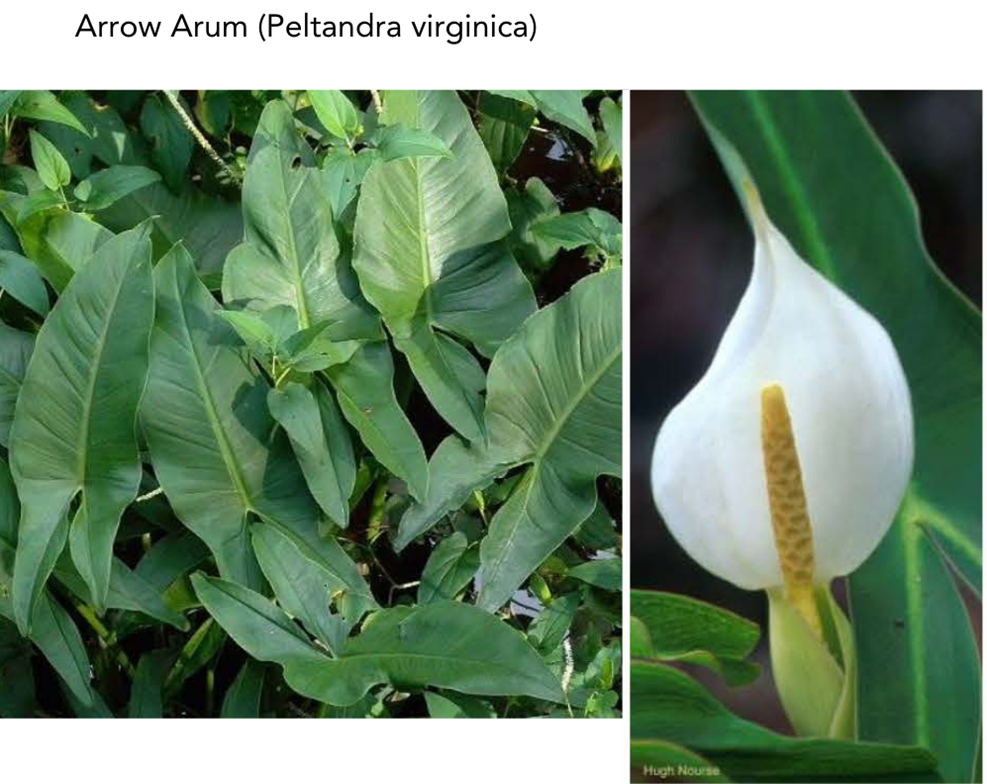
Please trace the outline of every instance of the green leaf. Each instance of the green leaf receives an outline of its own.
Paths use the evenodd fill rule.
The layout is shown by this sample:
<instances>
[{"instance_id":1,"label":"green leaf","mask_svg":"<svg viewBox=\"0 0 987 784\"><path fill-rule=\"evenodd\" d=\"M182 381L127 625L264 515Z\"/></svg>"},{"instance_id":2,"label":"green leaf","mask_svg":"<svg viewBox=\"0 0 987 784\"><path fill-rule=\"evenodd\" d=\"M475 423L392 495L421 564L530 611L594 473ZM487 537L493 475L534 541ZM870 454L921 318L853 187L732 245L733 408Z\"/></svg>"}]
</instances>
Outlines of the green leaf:
<instances>
[{"instance_id":1,"label":"green leaf","mask_svg":"<svg viewBox=\"0 0 987 784\"><path fill-rule=\"evenodd\" d=\"M16 90L4 90L0 92L0 117L6 114L14 104L21 92Z\"/></svg>"},{"instance_id":2,"label":"green leaf","mask_svg":"<svg viewBox=\"0 0 987 784\"><path fill-rule=\"evenodd\" d=\"M225 644L227 637L225 631L209 617L188 639L179 654L177 659L165 678L164 687L165 700L177 694L183 684L197 672L211 663L218 655Z\"/></svg>"},{"instance_id":3,"label":"green leaf","mask_svg":"<svg viewBox=\"0 0 987 784\"><path fill-rule=\"evenodd\" d=\"M379 158L377 151L371 148L364 148L358 154L348 149L331 149L322 164L323 179L326 191L331 204L332 213L338 221L351 225L353 211L349 209L353 204L367 171Z\"/></svg>"},{"instance_id":4,"label":"green leaf","mask_svg":"<svg viewBox=\"0 0 987 784\"><path fill-rule=\"evenodd\" d=\"M142 580L149 584L159 593L163 593L180 577L203 562L209 555L208 548L200 539L186 529L179 529L154 543L138 563L134 571Z\"/></svg>"},{"instance_id":5,"label":"green leaf","mask_svg":"<svg viewBox=\"0 0 987 784\"><path fill-rule=\"evenodd\" d=\"M66 125L88 136L87 130L73 113L63 105L59 101L52 92L43 90L21 91L11 110L11 114L16 117L45 121Z\"/></svg>"},{"instance_id":6,"label":"green leaf","mask_svg":"<svg viewBox=\"0 0 987 784\"><path fill-rule=\"evenodd\" d=\"M271 101L265 108L252 144L243 186L244 243L233 249L225 264L222 291L227 306L238 300L259 311L278 305L290 305L298 315L298 328L304 329L330 320L330 336L336 339L373 338L381 336L378 321L363 299L347 259L341 255L322 173L314 167L314 154L297 133L289 106L282 101Z\"/></svg>"},{"instance_id":7,"label":"green leaf","mask_svg":"<svg viewBox=\"0 0 987 784\"><path fill-rule=\"evenodd\" d=\"M613 518L604 505L598 502L597 507L587 520L582 523L579 529L575 532L574 537L584 548L591 550L610 550L617 547L620 543L620 537L614 526Z\"/></svg>"},{"instance_id":8,"label":"green leaf","mask_svg":"<svg viewBox=\"0 0 987 784\"><path fill-rule=\"evenodd\" d=\"M206 608L240 645L254 658L283 665L286 682L298 693L335 705L351 705L377 684L387 684L405 691L420 690L430 686L481 695L525 695L562 703L564 697L557 679L518 632L494 617L470 605L453 602L440 602L416 608L401 607L378 611L365 625L360 635L349 638L334 659L313 646L286 614L265 598L238 585L197 574L192 577L195 589Z\"/></svg>"},{"instance_id":9,"label":"green leaf","mask_svg":"<svg viewBox=\"0 0 987 784\"><path fill-rule=\"evenodd\" d=\"M479 114L478 130L495 168L501 174L507 172L522 150L537 113L533 105L502 97L485 91L481 96L477 106Z\"/></svg>"},{"instance_id":10,"label":"green leaf","mask_svg":"<svg viewBox=\"0 0 987 784\"><path fill-rule=\"evenodd\" d=\"M160 180L160 175L156 172L141 166L112 166L94 174L77 185L73 194L80 200L87 211L99 211L109 207L119 200Z\"/></svg>"},{"instance_id":11,"label":"green leaf","mask_svg":"<svg viewBox=\"0 0 987 784\"><path fill-rule=\"evenodd\" d=\"M233 682L227 690L221 708L221 718L259 718L261 701L267 668L261 663L248 659L241 668Z\"/></svg>"},{"instance_id":12,"label":"green leaf","mask_svg":"<svg viewBox=\"0 0 987 784\"><path fill-rule=\"evenodd\" d=\"M91 667L81 635L68 613L48 592L43 592L34 610L30 639L39 649L61 678L73 695L84 705L90 705L97 697L90 684L92 674Z\"/></svg>"},{"instance_id":13,"label":"green leaf","mask_svg":"<svg viewBox=\"0 0 987 784\"><path fill-rule=\"evenodd\" d=\"M4 542L10 549L16 545L16 535L20 512L20 504L8 465L0 456L0 541Z\"/></svg>"},{"instance_id":14,"label":"green leaf","mask_svg":"<svg viewBox=\"0 0 987 784\"><path fill-rule=\"evenodd\" d=\"M931 260L922 241L916 205L904 179L848 95L836 92L696 93L693 98L736 188L743 176L750 176L760 191L766 208L798 253L874 315L888 331L900 355L912 395L915 426L915 465L912 481L892 529L870 559L848 581L859 660L858 730L862 738L928 746L938 758L944 780L970 781L977 758L980 734L980 662L966 607L956 587L952 568L979 592L982 565L981 516L982 321L979 312L947 282Z\"/></svg>"},{"instance_id":15,"label":"green leaf","mask_svg":"<svg viewBox=\"0 0 987 784\"><path fill-rule=\"evenodd\" d=\"M596 138L591 119L583 104L584 92L575 90L534 90L530 91L490 91L497 94L533 105L547 118L577 132L595 146Z\"/></svg>"},{"instance_id":16,"label":"green leaf","mask_svg":"<svg viewBox=\"0 0 987 784\"><path fill-rule=\"evenodd\" d=\"M35 644L77 699L86 704L91 704L94 694L90 687L91 669L81 636L68 614L51 596L49 592L43 591L35 609L30 639ZM13 534L19 507L7 465L0 459L0 490L4 491L0 508L0 618L14 619L14 608L11 598L16 540Z\"/></svg>"},{"instance_id":17,"label":"green leaf","mask_svg":"<svg viewBox=\"0 0 987 784\"><path fill-rule=\"evenodd\" d=\"M149 652L141 656L131 688L128 710L128 718L161 718L163 714L163 697L162 693L165 679L171 666L174 656L171 651L158 650Z\"/></svg>"},{"instance_id":18,"label":"green leaf","mask_svg":"<svg viewBox=\"0 0 987 784\"><path fill-rule=\"evenodd\" d=\"M577 132L589 141L591 145L595 145L596 139L591 119L583 104L583 91L569 90L557 90L553 91L539 90L530 92L537 102L539 111L547 118Z\"/></svg>"},{"instance_id":19,"label":"green leaf","mask_svg":"<svg viewBox=\"0 0 987 784\"><path fill-rule=\"evenodd\" d=\"M533 227L543 221L561 215L557 200L541 179L533 177L528 179L523 192L511 190L507 192L508 203L513 228L511 236L511 246L518 258L526 268L543 271L551 267L559 248L559 243L553 239L542 237L534 233Z\"/></svg>"},{"instance_id":20,"label":"green leaf","mask_svg":"<svg viewBox=\"0 0 987 784\"><path fill-rule=\"evenodd\" d=\"M433 454L428 466L430 481L427 495L422 497L420 502L409 507L401 517L398 530L393 540L394 551L400 552L413 540L430 529L446 515L460 508L470 497L474 491L484 488L514 465L509 459L499 463L484 447L466 445L456 436L450 436L443 440Z\"/></svg>"},{"instance_id":21,"label":"green leaf","mask_svg":"<svg viewBox=\"0 0 987 784\"><path fill-rule=\"evenodd\" d=\"M752 682L760 673L759 666L745 660L753 653L760 636L760 629L756 624L719 607L681 595L655 591L631 590L631 656L636 657L701 665L722 674L730 686Z\"/></svg>"},{"instance_id":22,"label":"green leaf","mask_svg":"<svg viewBox=\"0 0 987 784\"><path fill-rule=\"evenodd\" d=\"M224 138L230 128L230 124L233 107L233 96L229 90L198 90L195 108L195 115L208 135L217 138Z\"/></svg>"},{"instance_id":23,"label":"green leaf","mask_svg":"<svg viewBox=\"0 0 987 784\"><path fill-rule=\"evenodd\" d=\"M619 270L594 274L577 283L566 296L532 316L493 358L488 377L487 415L493 452L507 455L517 463L532 463L510 498L498 511L481 546L480 594L476 604L492 611L505 602L519 585L592 513L596 505L595 480L600 473L621 476L621 287Z\"/></svg>"},{"instance_id":24,"label":"green leaf","mask_svg":"<svg viewBox=\"0 0 987 784\"><path fill-rule=\"evenodd\" d=\"M334 341L327 335L329 324L322 324L296 333L284 340L279 347L280 361L301 372L312 372L325 369L348 362L361 346L361 341Z\"/></svg>"},{"instance_id":25,"label":"green leaf","mask_svg":"<svg viewBox=\"0 0 987 784\"><path fill-rule=\"evenodd\" d=\"M141 131L151 144L150 155L155 167L163 176L169 188L173 191L181 190L194 149L194 140L177 113L156 95L149 95L145 101L140 116Z\"/></svg>"},{"instance_id":26,"label":"green leaf","mask_svg":"<svg viewBox=\"0 0 987 784\"><path fill-rule=\"evenodd\" d=\"M0 323L0 444L9 448L9 434L13 419L16 401L30 357L34 347L35 339L34 335L16 330Z\"/></svg>"},{"instance_id":27,"label":"green leaf","mask_svg":"<svg viewBox=\"0 0 987 784\"><path fill-rule=\"evenodd\" d=\"M345 141L349 144L359 136L362 130L356 110L352 103L340 90L308 90L308 96L319 120L332 135Z\"/></svg>"},{"instance_id":28,"label":"green leaf","mask_svg":"<svg viewBox=\"0 0 987 784\"><path fill-rule=\"evenodd\" d=\"M187 620L180 614L169 608L162 599L161 592L132 570L118 558L114 557L111 569L110 581L105 603L107 608L134 611L171 625L182 631L187 631L189 627ZM53 576L87 604L93 604L92 596L85 582L70 560L63 555L54 567Z\"/></svg>"},{"instance_id":29,"label":"green leaf","mask_svg":"<svg viewBox=\"0 0 987 784\"><path fill-rule=\"evenodd\" d=\"M278 306L259 314L248 311L235 311L221 310L216 313L231 325L250 350L262 358L276 352L282 338L277 332L276 325L282 312L292 321L288 330L293 330L297 323L297 316L292 308L285 306Z\"/></svg>"},{"instance_id":30,"label":"green leaf","mask_svg":"<svg viewBox=\"0 0 987 784\"><path fill-rule=\"evenodd\" d=\"M30 629L33 608L66 540L70 502L80 493L80 501L71 525L72 556L91 591L96 607L103 608L109 586L113 543L122 512L136 495L141 473L136 433L136 413L147 372L148 344L153 308L150 249L145 230L135 230L108 241L73 279L40 330L17 404L10 436L11 467L22 506L14 584L14 612L21 631Z\"/></svg>"},{"instance_id":31,"label":"green leaf","mask_svg":"<svg viewBox=\"0 0 987 784\"><path fill-rule=\"evenodd\" d=\"M423 605L440 600L453 600L471 581L479 567L479 553L477 545L470 545L465 535L457 531L441 541L430 554L422 573L418 594L418 602Z\"/></svg>"},{"instance_id":32,"label":"green leaf","mask_svg":"<svg viewBox=\"0 0 987 784\"><path fill-rule=\"evenodd\" d=\"M32 129L28 129L32 156L38 175L45 187L52 191L58 191L71 181L72 174L68 163L55 146L43 136Z\"/></svg>"},{"instance_id":33,"label":"green leaf","mask_svg":"<svg viewBox=\"0 0 987 784\"><path fill-rule=\"evenodd\" d=\"M531 91L523 90L489 90L488 92L493 95L502 97L527 104L531 106L536 106L536 101Z\"/></svg>"},{"instance_id":34,"label":"green leaf","mask_svg":"<svg viewBox=\"0 0 987 784\"><path fill-rule=\"evenodd\" d=\"M529 626L528 633L529 640L541 653L548 654L556 650L562 643L572 624L580 602L579 593L572 593L552 598Z\"/></svg>"},{"instance_id":35,"label":"green leaf","mask_svg":"<svg viewBox=\"0 0 987 784\"><path fill-rule=\"evenodd\" d=\"M270 600L240 584L195 573L191 578L193 586L201 602L216 621L235 641L255 659L281 663L286 669L286 677L291 685L290 671L303 663L323 664L330 661L329 657L309 640L298 625Z\"/></svg>"},{"instance_id":36,"label":"green leaf","mask_svg":"<svg viewBox=\"0 0 987 784\"><path fill-rule=\"evenodd\" d=\"M424 499L428 490L428 465L423 448L416 432L401 408L394 393L394 369L390 351L385 343L377 341L363 345L347 363L328 368L327 375L336 392L339 405L344 417L358 432L364 444L385 467L408 484L409 491L415 498Z\"/></svg>"},{"instance_id":37,"label":"green leaf","mask_svg":"<svg viewBox=\"0 0 987 784\"><path fill-rule=\"evenodd\" d=\"M14 194L0 192L0 210L15 229L25 256L33 261L46 279L58 293L62 292L72 277L113 235L100 225L81 215L61 209L44 209L38 213L25 209L30 198ZM21 211L31 212L21 221L19 217ZM53 198L59 198L54 194L48 194Z\"/></svg>"},{"instance_id":38,"label":"green leaf","mask_svg":"<svg viewBox=\"0 0 987 784\"><path fill-rule=\"evenodd\" d=\"M442 694L434 692L426 692L424 696L430 718L496 718L496 712L488 702L453 692Z\"/></svg>"},{"instance_id":39,"label":"green leaf","mask_svg":"<svg viewBox=\"0 0 987 784\"><path fill-rule=\"evenodd\" d=\"M506 205L494 170L464 106L453 92L386 93L385 120L430 132L450 147L453 158L413 158L375 164L365 176L357 209L354 264L366 297L379 311L435 409L467 439L476 440L483 434L482 399L477 388L483 372L470 351L450 338L448 332L476 345L481 353L490 354L534 308L532 290L501 239L511 230Z\"/></svg>"},{"instance_id":40,"label":"green leaf","mask_svg":"<svg viewBox=\"0 0 987 784\"><path fill-rule=\"evenodd\" d=\"M147 164L149 159L139 134L132 133L114 107L96 103L89 95L77 92L64 92L62 98L64 105L84 126L84 132L64 124L42 121L38 127L42 134L54 143L68 162L75 177L83 179L92 173L94 159L107 166L122 164L128 165Z\"/></svg>"},{"instance_id":41,"label":"green leaf","mask_svg":"<svg viewBox=\"0 0 987 784\"><path fill-rule=\"evenodd\" d=\"M470 441L478 441L484 438L483 417L483 393L486 381L485 375L477 360L467 348L450 336L434 330L426 317L417 316L409 326L406 333L395 337L395 346L404 353L417 379L436 410L461 434Z\"/></svg>"},{"instance_id":42,"label":"green leaf","mask_svg":"<svg viewBox=\"0 0 987 784\"><path fill-rule=\"evenodd\" d=\"M356 470L352 453L335 455L330 452L327 424L322 415L322 407L330 407L329 418L335 410L335 403L331 396L322 389L317 400L313 390L292 381L280 389L271 389L268 393L267 402L271 414L287 433L310 490L326 515L340 526L347 527L349 515L348 500L353 488ZM333 424L338 427L341 423L337 412Z\"/></svg>"},{"instance_id":43,"label":"green leaf","mask_svg":"<svg viewBox=\"0 0 987 784\"><path fill-rule=\"evenodd\" d=\"M302 621L308 631L317 638L331 651L338 651L353 625L369 610L376 608L376 603L355 564L332 537L290 535L269 525L253 525L252 542L263 571L284 610Z\"/></svg>"},{"instance_id":44,"label":"green leaf","mask_svg":"<svg viewBox=\"0 0 987 784\"><path fill-rule=\"evenodd\" d=\"M385 682L402 689L418 689L430 685L478 695L514 694L561 702L563 698L559 682L518 632L498 619L472 606L454 602L438 602L414 609L400 608L380 611L364 628L361 634L350 639L340 655L320 679L327 692L327 701L348 704L361 696L375 683Z\"/></svg>"},{"instance_id":45,"label":"green leaf","mask_svg":"<svg viewBox=\"0 0 987 784\"><path fill-rule=\"evenodd\" d=\"M195 275L193 261L179 245L155 267L157 297L148 382L141 409L141 420L157 478L178 518L206 543L215 556L221 573L247 585L260 585L260 575L247 534L248 515L258 515L295 531L317 530L321 513L308 491L285 434L277 429L267 409L268 384L246 357L233 330L217 315L218 304Z\"/></svg>"},{"instance_id":46,"label":"green leaf","mask_svg":"<svg viewBox=\"0 0 987 784\"><path fill-rule=\"evenodd\" d=\"M0 287L19 302L32 310L43 318L49 314L48 294L43 280L36 266L28 259L15 252L0 250Z\"/></svg>"},{"instance_id":47,"label":"green leaf","mask_svg":"<svg viewBox=\"0 0 987 784\"><path fill-rule=\"evenodd\" d=\"M593 586L611 591L620 591L622 584L622 560L618 558L607 558L585 562L567 570L567 576L574 578Z\"/></svg>"},{"instance_id":48,"label":"green leaf","mask_svg":"<svg viewBox=\"0 0 987 784\"><path fill-rule=\"evenodd\" d=\"M700 686L683 673L665 665L636 662L631 665L632 700L631 705L631 742L663 741L682 745L708 759L731 778L756 781L790 781L808 777L829 781L852 780L872 781L879 776L896 776L933 771L936 759L924 748L813 738L796 738L778 734L734 715Z\"/></svg>"},{"instance_id":49,"label":"green leaf","mask_svg":"<svg viewBox=\"0 0 987 784\"><path fill-rule=\"evenodd\" d=\"M566 249L571 250L586 246L597 249L608 258L619 264L622 258L622 228L620 223L615 217L604 211L592 207L579 212L562 214L536 223L531 230L534 236L545 241L552 242Z\"/></svg>"},{"instance_id":50,"label":"green leaf","mask_svg":"<svg viewBox=\"0 0 987 784\"><path fill-rule=\"evenodd\" d=\"M237 204L204 193L187 184L176 196L162 183L156 183L131 193L98 214L99 221L113 231L125 230L153 218L152 240L156 260L162 257L179 241L195 260L199 272L214 290L219 288L218 282L229 252L243 237L243 221Z\"/></svg>"},{"instance_id":51,"label":"green leaf","mask_svg":"<svg viewBox=\"0 0 987 784\"><path fill-rule=\"evenodd\" d=\"M50 211L56 208L61 209L64 205L63 196L59 193L45 190L32 193L21 202L20 209L17 214L17 221L19 225L25 223L38 214Z\"/></svg>"},{"instance_id":52,"label":"green leaf","mask_svg":"<svg viewBox=\"0 0 987 784\"><path fill-rule=\"evenodd\" d=\"M453 154L446 143L433 133L419 128L409 128L398 122L398 124L385 126L379 130L375 143L381 159L386 162L407 158L426 157L433 157L452 158Z\"/></svg>"},{"instance_id":53,"label":"green leaf","mask_svg":"<svg viewBox=\"0 0 987 784\"><path fill-rule=\"evenodd\" d=\"M602 100L599 107L599 112L606 136L615 152L619 161L623 163L622 142L623 136L622 103L615 102L612 98L607 97Z\"/></svg>"}]
</instances>

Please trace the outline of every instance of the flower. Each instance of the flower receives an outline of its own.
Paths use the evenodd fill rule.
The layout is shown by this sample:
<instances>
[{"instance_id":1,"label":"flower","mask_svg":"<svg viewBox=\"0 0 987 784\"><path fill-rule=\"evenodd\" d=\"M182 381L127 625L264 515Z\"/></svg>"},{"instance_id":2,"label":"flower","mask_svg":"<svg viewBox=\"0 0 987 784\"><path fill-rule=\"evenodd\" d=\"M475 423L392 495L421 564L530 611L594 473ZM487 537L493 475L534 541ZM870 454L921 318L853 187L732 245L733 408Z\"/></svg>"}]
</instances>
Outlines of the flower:
<instances>
[{"instance_id":1,"label":"flower","mask_svg":"<svg viewBox=\"0 0 987 784\"><path fill-rule=\"evenodd\" d=\"M666 418L655 445L651 477L655 501L672 534L690 556L712 573L745 589L782 589L810 625L819 628L813 589L857 569L870 555L890 527L911 475L914 447L910 396L902 366L891 340L877 320L804 261L766 215L754 186L745 186L756 239L753 274L706 374Z\"/></svg>"}]
</instances>

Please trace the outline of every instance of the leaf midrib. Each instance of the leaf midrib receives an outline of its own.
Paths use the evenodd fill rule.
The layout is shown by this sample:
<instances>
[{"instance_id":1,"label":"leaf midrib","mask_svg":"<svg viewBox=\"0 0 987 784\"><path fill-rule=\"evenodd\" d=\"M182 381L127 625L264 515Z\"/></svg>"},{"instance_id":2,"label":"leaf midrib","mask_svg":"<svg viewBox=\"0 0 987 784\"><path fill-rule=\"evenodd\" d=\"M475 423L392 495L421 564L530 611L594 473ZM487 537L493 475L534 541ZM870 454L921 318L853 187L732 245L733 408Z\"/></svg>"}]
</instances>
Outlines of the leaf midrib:
<instances>
[{"instance_id":1,"label":"leaf midrib","mask_svg":"<svg viewBox=\"0 0 987 784\"><path fill-rule=\"evenodd\" d=\"M770 108L758 91L751 90L741 93L748 99L756 121L761 125L767 149L776 163L778 173L789 201L796 207L793 211L803 230L803 236L809 251L808 256L826 277L834 281L839 279L829 248L823 237L818 223L813 216L807 193L801 180L796 173L792 159L786 150L777 125L771 115Z\"/></svg>"},{"instance_id":2,"label":"leaf midrib","mask_svg":"<svg viewBox=\"0 0 987 784\"><path fill-rule=\"evenodd\" d=\"M411 158L409 162L415 181L415 187L418 216L418 231L419 261L423 290L419 301L424 305L425 324L427 329L432 329L433 308L432 301L432 287L434 283L431 273L431 253L428 238L428 224L423 195L423 178L421 170L421 160L417 158Z\"/></svg>"},{"instance_id":3,"label":"leaf midrib","mask_svg":"<svg viewBox=\"0 0 987 784\"><path fill-rule=\"evenodd\" d=\"M91 371L87 380L86 394L83 400L84 410L80 435L76 445L78 450L76 470L77 474L76 479L80 489L84 486L87 473L89 434L91 430L91 419L93 412L93 400L96 384L102 368L102 359L111 322L113 322L120 296L126 282L127 274L130 270L130 264L128 260L127 271L120 275L117 287L113 294L111 305L99 336L94 354L94 361L90 364Z\"/></svg>"},{"instance_id":4,"label":"leaf midrib","mask_svg":"<svg viewBox=\"0 0 987 784\"><path fill-rule=\"evenodd\" d=\"M289 253L293 272L292 280L296 299L299 305L298 316L300 329L305 329L311 326L310 317L302 277L301 265L298 253L293 222L291 218L291 206L295 198L309 176L307 170L303 177L300 176L298 189L293 196L289 196L285 169L281 160L281 147L276 147L278 154L278 181L285 199L286 213L288 228Z\"/></svg>"},{"instance_id":5,"label":"leaf midrib","mask_svg":"<svg viewBox=\"0 0 987 784\"><path fill-rule=\"evenodd\" d=\"M564 428L565 424L589 393L609 371L622 354L622 345L618 342L608 357L595 372L568 404L556 421L543 448L537 451L533 458L533 465L530 471L530 481L524 492L524 496L518 516L509 536L501 550L501 556L491 563L493 570L491 575L485 577L487 583L494 582L499 575L503 565L512 548L519 526L520 514L525 512L532 491L539 479L538 475L545 460L545 457Z\"/></svg>"},{"instance_id":6,"label":"leaf midrib","mask_svg":"<svg viewBox=\"0 0 987 784\"><path fill-rule=\"evenodd\" d=\"M548 433L540 448L533 455L532 460L539 461L546 458L570 418L594 388L611 369L621 356L622 352L622 346L619 340L597 370L590 375L588 382L583 384L578 393L570 399Z\"/></svg>"},{"instance_id":7,"label":"leaf midrib","mask_svg":"<svg viewBox=\"0 0 987 784\"><path fill-rule=\"evenodd\" d=\"M188 338L188 349L193 361L196 378L204 408L229 476L245 508L244 513L255 511L252 499L237 465L232 448L228 442L217 413L216 405L202 371L202 366L188 322L184 303L176 286L176 300L185 334Z\"/></svg>"},{"instance_id":8,"label":"leaf midrib","mask_svg":"<svg viewBox=\"0 0 987 784\"><path fill-rule=\"evenodd\" d=\"M347 661L366 659L398 659L402 660L417 659L428 661L435 661L475 665L485 668L494 667L499 668L510 674L518 676L524 680L540 684L544 683L535 676L530 674L523 670L514 668L497 659L480 659L462 656L454 656L450 654L396 651L394 652L363 652L351 654L341 653L335 661L341 663Z\"/></svg>"},{"instance_id":9,"label":"leaf midrib","mask_svg":"<svg viewBox=\"0 0 987 784\"><path fill-rule=\"evenodd\" d=\"M285 634L290 636L300 643L309 647L311 652L328 663L332 659L312 643L290 618L284 610L277 605L271 604L273 610L282 614L286 620L286 626L279 623L253 606L216 584L215 580L203 579L209 587L222 595L227 600L248 611L253 615L259 617L265 622L276 627ZM294 659L294 655L289 654L285 659ZM258 594L259 598L266 600L262 595Z\"/></svg>"}]
</instances>

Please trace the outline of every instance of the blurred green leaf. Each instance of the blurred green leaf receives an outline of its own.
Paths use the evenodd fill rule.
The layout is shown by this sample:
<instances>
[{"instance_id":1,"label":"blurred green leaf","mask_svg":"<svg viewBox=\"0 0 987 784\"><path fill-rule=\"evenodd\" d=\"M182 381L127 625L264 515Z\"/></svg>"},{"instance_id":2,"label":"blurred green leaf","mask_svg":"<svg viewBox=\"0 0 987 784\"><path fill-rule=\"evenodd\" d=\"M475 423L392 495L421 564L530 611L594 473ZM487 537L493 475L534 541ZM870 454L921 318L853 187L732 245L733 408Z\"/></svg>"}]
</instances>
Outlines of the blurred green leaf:
<instances>
[{"instance_id":1,"label":"blurred green leaf","mask_svg":"<svg viewBox=\"0 0 987 784\"><path fill-rule=\"evenodd\" d=\"M47 316L50 309L47 290L37 267L28 259L15 252L0 250L0 288L43 318Z\"/></svg>"},{"instance_id":2,"label":"blurred green leaf","mask_svg":"<svg viewBox=\"0 0 987 784\"><path fill-rule=\"evenodd\" d=\"M900 782L904 774L934 772L936 759L924 748L813 738L796 738L778 734L734 715L699 685L682 672L661 664L637 662L631 666L631 742L662 741L680 745L710 760L732 779L755 781L789 781L811 778L829 781L874 781L881 775Z\"/></svg>"},{"instance_id":3,"label":"blurred green leaf","mask_svg":"<svg viewBox=\"0 0 987 784\"><path fill-rule=\"evenodd\" d=\"M730 685L740 685L755 680L760 672L759 666L745 660L751 655L760 637L760 629L756 624L719 607L681 595L655 591L631 590L631 655L638 658L677 661L704 666L722 674Z\"/></svg>"}]
</instances>

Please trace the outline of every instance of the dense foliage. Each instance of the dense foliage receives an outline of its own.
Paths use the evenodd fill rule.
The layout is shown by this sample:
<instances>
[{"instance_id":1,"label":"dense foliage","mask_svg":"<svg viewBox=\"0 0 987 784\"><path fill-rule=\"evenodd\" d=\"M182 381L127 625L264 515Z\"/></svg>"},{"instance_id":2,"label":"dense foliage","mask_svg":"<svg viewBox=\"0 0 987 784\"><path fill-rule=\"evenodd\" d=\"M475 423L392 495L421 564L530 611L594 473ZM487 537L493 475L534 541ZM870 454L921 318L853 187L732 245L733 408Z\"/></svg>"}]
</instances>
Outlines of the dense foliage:
<instances>
[{"instance_id":1,"label":"dense foliage","mask_svg":"<svg viewBox=\"0 0 987 784\"><path fill-rule=\"evenodd\" d=\"M619 526L621 446L620 96L575 91L433 92L84 92L0 91L0 319L0 715L155 716L613 716L619 708L621 573Z\"/></svg>"}]
</instances>

